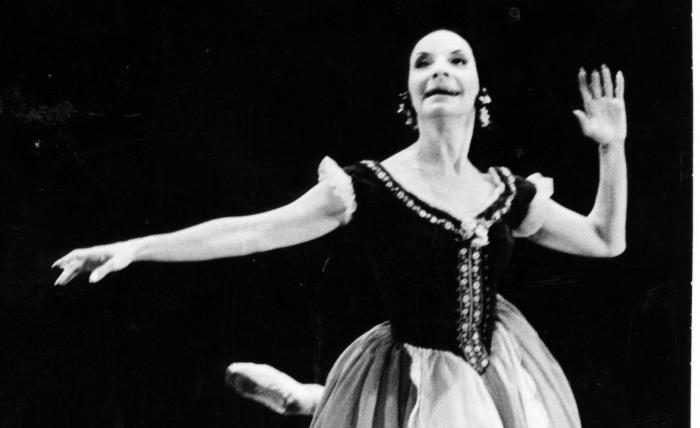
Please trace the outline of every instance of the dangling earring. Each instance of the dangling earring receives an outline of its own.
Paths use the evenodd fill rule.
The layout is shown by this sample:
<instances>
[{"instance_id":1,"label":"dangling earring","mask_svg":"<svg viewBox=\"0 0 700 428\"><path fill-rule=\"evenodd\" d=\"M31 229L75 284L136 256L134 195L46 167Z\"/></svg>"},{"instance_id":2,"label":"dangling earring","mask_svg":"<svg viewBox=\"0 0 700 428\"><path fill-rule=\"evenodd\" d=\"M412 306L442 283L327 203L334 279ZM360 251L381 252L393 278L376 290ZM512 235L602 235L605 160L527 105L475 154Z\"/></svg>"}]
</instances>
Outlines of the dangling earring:
<instances>
[{"instance_id":1,"label":"dangling earring","mask_svg":"<svg viewBox=\"0 0 700 428\"><path fill-rule=\"evenodd\" d=\"M409 92L405 91L399 94L399 100L397 112L404 120L404 124L412 128L412 129L416 129L416 125L415 114L411 104Z\"/></svg>"},{"instance_id":2,"label":"dangling earring","mask_svg":"<svg viewBox=\"0 0 700 428\"><path fill-rule=\"evenodd\" d=\"M492 123L490 113L487 106L492 102L491 98L488 93L488 90L484 87L482 87L476 103L478 109L480 126L483 128L488 128Z\"/></svg>"}]
</instances>

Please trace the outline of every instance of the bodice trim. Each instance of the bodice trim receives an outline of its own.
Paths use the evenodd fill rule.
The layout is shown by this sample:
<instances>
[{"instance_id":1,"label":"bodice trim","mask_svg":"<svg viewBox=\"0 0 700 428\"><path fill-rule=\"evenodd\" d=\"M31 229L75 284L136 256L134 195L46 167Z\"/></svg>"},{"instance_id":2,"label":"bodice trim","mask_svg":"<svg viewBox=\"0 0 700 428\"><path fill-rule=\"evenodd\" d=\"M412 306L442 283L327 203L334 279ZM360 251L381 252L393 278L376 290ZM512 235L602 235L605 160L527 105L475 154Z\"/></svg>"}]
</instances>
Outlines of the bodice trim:
<instances>
[{"instance_id":1,"label":"bodice trim","mask_svg":"<svg viewBox=\"0 0 700 428\"><path fill-rule=\"evenodd\" d=\"M472 246L482 246L488 244L488 229L504 215L509 210L515 195L515 179L511 172L505 167L489 167L489 172L496 183L496 197L493 202L474 217L460 220L449 213L422 200L399 184L379 162L371 160L363 160L362 164L369 168L388 190L408 208L420 217L454 234L461 240L468 240L472 238Z\"/></svg>"}]
</instances>

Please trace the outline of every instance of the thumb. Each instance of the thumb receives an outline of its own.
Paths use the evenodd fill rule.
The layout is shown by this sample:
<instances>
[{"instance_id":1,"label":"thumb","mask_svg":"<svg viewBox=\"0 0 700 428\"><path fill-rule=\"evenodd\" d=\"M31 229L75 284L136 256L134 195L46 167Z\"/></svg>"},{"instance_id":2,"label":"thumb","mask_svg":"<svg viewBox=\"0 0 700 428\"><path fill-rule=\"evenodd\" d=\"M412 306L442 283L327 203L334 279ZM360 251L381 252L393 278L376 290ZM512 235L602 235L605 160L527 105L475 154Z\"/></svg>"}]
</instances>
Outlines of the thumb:
<instances>
[{"instance_id":1,"label":"thumb","mask_svg":"<svg viewBox=\"0 0 700 428\"><path fill-rule=\"evenodd\" d=\"M589 120L586 114L582 111L577 109L578 110L573 110L573 114L575 115L579 122L582 132L586 133L588 126Z\"/></svg>"},{"instance_id":2,"label":"thumb","mask_svg":"<svg viewBox=\"0 0 700 428\"><path fill-rule=\"evenodd\" d=\"M108 274L114 271L120 270L123 266L115 256L94 270L91 274L89 278L89 283L95 283L99 281L103 278Z\"/></svg>"}]
</instances>

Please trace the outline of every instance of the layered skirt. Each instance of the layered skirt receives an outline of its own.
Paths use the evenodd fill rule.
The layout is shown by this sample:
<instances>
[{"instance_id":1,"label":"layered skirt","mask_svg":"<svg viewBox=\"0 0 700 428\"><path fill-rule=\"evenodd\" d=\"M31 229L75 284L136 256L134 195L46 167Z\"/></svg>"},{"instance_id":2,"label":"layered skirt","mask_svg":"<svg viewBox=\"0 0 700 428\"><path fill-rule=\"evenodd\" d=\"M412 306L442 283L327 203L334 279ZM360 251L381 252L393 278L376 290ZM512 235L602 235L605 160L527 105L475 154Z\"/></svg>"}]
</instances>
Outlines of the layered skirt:
<instances>
[{"instance_id":1,"label":"layered skirt","mask_svg":"<svg viewBox=\"0 0 700 428\"><path fill-rule=\"evenodd\" d=\"M481 376L464 360L451 352L417 347L399 342L393 337L388 322L378 325L354 341L341 355L329 374L323 396L311 423L312 428L528 428L559 428L580 427L580 420L572 391L560 367L534 330L514 306L499 296L496 308L496 321L492 342L488 369Z\"/></svg>"}]
</instances>

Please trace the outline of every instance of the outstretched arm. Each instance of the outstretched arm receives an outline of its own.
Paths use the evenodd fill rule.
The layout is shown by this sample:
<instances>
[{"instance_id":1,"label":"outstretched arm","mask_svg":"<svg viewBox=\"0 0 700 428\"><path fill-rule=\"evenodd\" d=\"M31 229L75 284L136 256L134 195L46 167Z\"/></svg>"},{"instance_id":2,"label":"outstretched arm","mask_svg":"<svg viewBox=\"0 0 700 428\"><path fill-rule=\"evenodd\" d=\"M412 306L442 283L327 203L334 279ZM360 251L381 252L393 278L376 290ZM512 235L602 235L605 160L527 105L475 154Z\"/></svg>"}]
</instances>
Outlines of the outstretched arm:
<instances>
[{"instance_id":1,"label":"outstretched arm","mask_svg":"<svg viewBox=\"0 0 700 428\"><path fill-rule=\"evenodd\" d=\"M614 86L610 70L602 65L600 73L596 70L592 73L590 86L585 72L582 68L578 76L584 111L575 110L574 114L578 118L583 134L598 143L600 172L597 194L593 208L587 216L580 215L550 200L546 201L544 225L530 239L539 244L549 248L573 254L596 257L612 257L621 254L626 247L625 228L626 224L627 184L626 162L624 150L624 144L627 129L624 99L624 79L621 71L616 73Z\"/></svg>"},{"instance_id":2,"label":"outstretched arm","mask_svg":"<svg viewBox=\"0 0 700 428\"><path fill-rule=\"evenodd\" d=\"M168 262L197 261L246 255L294 245L312 240L330 232L345 222L349 203L337 197L332 183L324 179L294 202L277 209L249 216L219 218L171 233L154 235L106 245L74 250L54 263L54 267L59 267L63 270L55 285L64 285L82 272L91 272L89 282L97 282L110 272L121 270L134 261L155 261Z\"/></svg>"}]
</instances>

